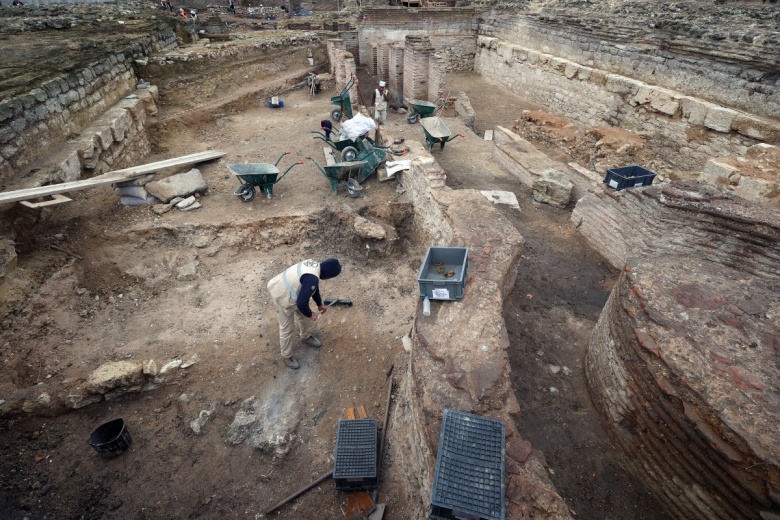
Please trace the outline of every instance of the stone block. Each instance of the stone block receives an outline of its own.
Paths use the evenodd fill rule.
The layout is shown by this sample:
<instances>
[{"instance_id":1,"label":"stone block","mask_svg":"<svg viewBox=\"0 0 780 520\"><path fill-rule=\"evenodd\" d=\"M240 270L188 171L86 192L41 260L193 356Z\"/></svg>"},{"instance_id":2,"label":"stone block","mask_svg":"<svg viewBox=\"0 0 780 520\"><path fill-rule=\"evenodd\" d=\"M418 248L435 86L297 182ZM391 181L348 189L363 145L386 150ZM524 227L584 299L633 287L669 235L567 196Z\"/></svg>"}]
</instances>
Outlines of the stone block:
<instances>
[{"instance_id":1,"label":"stone block","mask_svg":"<svg viewBox=\"0 0 780 520\"><path fill-rule=\"evenodd\" d=\"M89 393L96 394L104 394L115 389L136 386L141 383L143 378L142 365L128 361L119 361L117 362L109 362L99 367L89 375L86 385L86 389Z\"/></svg>"},{"instance_id":2,"label":"stone block","mask_svg":"<svg viewBox=\"0 0 780 520\"><path fill-rule=\"evenodd\" d=\"M703 125L709 108L709 106L715 106L710 103L705 102L699 99L687 96L678 97L682 110L683 118L687 119L690 124L695 125Z\"/></svg>"},{"instance_id":3,"label":"stone block","mask_svg":"<svg viewBox=\"0 0 780 520\"><path fill-rule=\"evenodd\" d=\"M730 165L715 158L708 160L698 179L700 182L712 185L729 185L736 186L739 181L739 171L737 167Z\"/></svg>"},{"instance_id":4,"label":"stone block","mask_svg":"<svg viewBox=\"0 0 780 520\"><path fill-rule=\"evenodd\" d=\"M651 86L653 87L649 87L648 98L646 102L654 111L662 113L671 116L675 115L678 111L680 107L680 103L675 97L675 93L667 89ZM640 87L640 91L644 91L649 86Z\"/></svg>"},{"instance_id":5,"label":"stone block","mask_svg":"<svg viewBox=\"0 0 780 520\"><path fill-rule=\"evenodd\" d=\"M176 197L188 197L196 193L202 193L207 191L208 187L201 173L198 169L194 168L188 172L174 175L158 181L149 182L146 186L147 191L153 196L166 203Z\"/></svg>"},{"instance_id":6,"label":"stone block","mask_svg":"<svg viewBox=\"0 0 780 520\"><path fill-rule=\"evenodd\" d=\"M606 74L606 89L610 92L623 95L626 94L633 94L637 92L641 86L645 86L644 83L627 77L615 74Z\"/></svg>"},{"instance_id":7,"label":"stone block","mask_svg":"<svg viewBox=\"0 0 780 520\"><path fill-rule=\"evenodd\" d=\"M113 142L113 136L110 127L104 127L95 130L95 136L100 145L103 150L107 150Z\"/></svg>"},{"instance_id":8,"label":"stone block","mask_svg":"<svg viewBox=\"0 0 780 520\"><path fill-rule=\"evenodd\" d=\"M711 105L708 110L704 122L704 126L715 131L726 133L730 132L732 124L739 114L737 111L717 105Z\"/></svg>"},{"instance_id":9,"label":"stone block","mask_svg":"<svg viewBox=\"0 0 780 520\"><path fill-rule=\"evenodd\" d=\"M132 117L129 111L122 108L117 108L111 111L115 117L111 124L111 131L114 141L119 142L124 141L126 135L132 124Z\"/></svg>"},{"instance_id":10,"label":"stone block","mask_svg":"<svg viewBox=\"0 0 780 520\"><path fill-rule=\"evenodd\" d=\"M566 174L555 170L547 170L533 182L533 197L536 202L547 204L559 208L563 208L567 206L571 200L572 191L574 187L573 183L566 178Z\"/></svg>"},{"instance_id":11,"label":"stone block","mask_svg":"<svg viewBox=\"0 0 780 520\"><path fill-rule=\"evenodd\" d=\"M580 66L572 62L568 62L565 67L564 74L567 79L573 79L578 73Z\"/></svg>"},{"instance_id":12,"label":"stone block","mask_svg":"<svg viewBox=\"0 0 780 520\"><path fill-rule=\"evenodd\" d=\"M590 67L582 66L578 66L578 72L577 77L579 80L586 81L590 80L594 69Z\"/></svg>"},{"instance_id":13,"label":"stone block","mask_svg":"<svg viewBox=\"0 0 780 520\"><path fill-rule=\"evenodd\" d=\"M562 74L565 72L566 66L570 63L572 63L567 60L562 58L557 57L550 59L550 64L553 70Z\"/></svg>"},{"instance_id":14,"label":"stone block","mask_svg":"<svg viewBox=\"0 0 780 520\"><path fill-rule=\"evenodd\" d=\"M749 114L739 113L735 118L732 124L732 129L743 135L758 140L772 142L780 142L780 125L775 122L757 117Z\"/></svg>"},{"instance_id":15,"label":"stone block","mask_svg":"<svg viewBox=\"0 0 780 520\"><path fill-rule=\"evenodd\" d=\"M77 180L81 177L81 163L79 159L79 155L77 150L73 150L67 158L59 165L58 174L60 178L63 182L71 182Z\"/></svg>"}]
</instances>

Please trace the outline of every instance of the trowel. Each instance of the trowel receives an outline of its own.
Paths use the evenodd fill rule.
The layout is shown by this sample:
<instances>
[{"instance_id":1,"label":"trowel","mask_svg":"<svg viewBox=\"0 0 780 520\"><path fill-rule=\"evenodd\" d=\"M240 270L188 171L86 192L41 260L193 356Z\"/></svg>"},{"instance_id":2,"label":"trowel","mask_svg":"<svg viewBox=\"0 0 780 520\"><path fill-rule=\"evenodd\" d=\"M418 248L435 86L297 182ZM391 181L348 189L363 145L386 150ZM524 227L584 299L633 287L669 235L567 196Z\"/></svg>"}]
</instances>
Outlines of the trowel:
<instances>
[{"instance_id":1,"label":"trowel","mask_svg":"<svg viewBox=\"0 0 780 520\"><path fill-rule=\"evenodd\" d=\"M382 520L384 515L386 504L381 503L375 505L374 509L368 514L367 520Z\"/></svg>"}]
</instances>

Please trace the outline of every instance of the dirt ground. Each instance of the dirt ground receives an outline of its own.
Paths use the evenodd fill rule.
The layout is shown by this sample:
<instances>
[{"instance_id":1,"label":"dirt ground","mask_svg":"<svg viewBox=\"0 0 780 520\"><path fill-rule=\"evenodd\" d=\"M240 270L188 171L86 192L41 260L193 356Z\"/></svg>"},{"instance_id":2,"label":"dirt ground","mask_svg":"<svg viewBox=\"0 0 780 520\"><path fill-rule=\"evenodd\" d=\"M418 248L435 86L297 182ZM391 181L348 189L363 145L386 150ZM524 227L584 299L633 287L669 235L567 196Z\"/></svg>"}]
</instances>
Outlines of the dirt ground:
<instances>
[{"instance_id":1,"label":"dirt ground","mask_svg":"<svg viewBox=\"0 0 780 520\"><path fill-rule=\"evenodd\" d=\"M200 168L210 188L199 210L156 215L147 207L122 207L109 187L75 193L73 202L36 213L19 209L10 214L18 234L19 265L2 310L2 372L21 388L41 382L69 385L108 360L194 360L174 384L124 396L56 417L0 421L1 518L262 518L267 507L330 470L337 423L349 406L365 405L369 416L382 420L388 367L405 367L406 355L399 339L409 331L417 303L417 270L426 248L410 225L411 206L393 183L368 179L358 200L330 193L328 182L305 157L322 158L322 146L308 135L329 112L329 91L312 98L304 90L284 94L285 109L271 110L260 100L242 112L163 125L154 136L156 154L149 161L210 149L225 151L227 157ZM501 189L516 192L522 208L505 210L527 241L514 292L504 309L512 345L512 378L523 410L517 427L547 458L551 478L577 518L665 520L659 504L622 470L588 399L582 363L588 336L617 276L569 227L569 212L533 204L528 190L490 161L489 144L466 130L458 120L446 118L448 126L467 135L434 152L454 188ZM309 258L338 257L344 265L342 276L322 283L324 297L352 298L353 308L331 308L318 325L324 346L318 350L296 345L302 369L291 372L279 360L277 322L264 288L268 279L290 264ZM510 126L527 104L470 74L450 78L451 89L467 91L478 114L478 135L497 124ZM243 203L232 193L239 184L224 165L234 162L272 162L286 149L292 153L281 165L304 159L274 188L274 198ZM346 497L327 482L270 516L282 519L345 517ZM123 416L134 439L130 451L114 459L101 459L85 442L95 426ZM386 457L379 491L388 520L413 518L404 490L404 469ZM260 413L269 421L258 435L229 443L229 429L245 401L253 397L265 404ZM347 223L355 213L395 227L401 239L388 244L356 238ZM420 125L407 125L404 115L389 113L388 135L423 140ZM214 410L199 436L189 426L202 410ZM51 243L77 253L83 261L49 249ZM159 118L168 116L163 98Z\"/></svg>"}]
</instances>

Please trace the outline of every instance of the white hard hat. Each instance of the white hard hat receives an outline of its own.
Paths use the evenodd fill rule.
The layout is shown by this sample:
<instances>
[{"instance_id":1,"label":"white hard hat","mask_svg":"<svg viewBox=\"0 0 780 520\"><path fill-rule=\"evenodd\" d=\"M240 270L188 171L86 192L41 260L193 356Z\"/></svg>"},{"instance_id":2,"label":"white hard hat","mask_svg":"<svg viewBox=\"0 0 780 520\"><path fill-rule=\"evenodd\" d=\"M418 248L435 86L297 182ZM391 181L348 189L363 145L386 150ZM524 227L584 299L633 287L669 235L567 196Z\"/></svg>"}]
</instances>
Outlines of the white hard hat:
<instances>
[{"instance_id":1,"label":"white hard hat","mask_svg":"<svg viewBox=\"0 0 780 520\"><path fill-rule=\"evenodd\" d=\"M387 84L383 81L379 81L379 87L385 87L386 85Z\"/></svg>"}]
</instances>

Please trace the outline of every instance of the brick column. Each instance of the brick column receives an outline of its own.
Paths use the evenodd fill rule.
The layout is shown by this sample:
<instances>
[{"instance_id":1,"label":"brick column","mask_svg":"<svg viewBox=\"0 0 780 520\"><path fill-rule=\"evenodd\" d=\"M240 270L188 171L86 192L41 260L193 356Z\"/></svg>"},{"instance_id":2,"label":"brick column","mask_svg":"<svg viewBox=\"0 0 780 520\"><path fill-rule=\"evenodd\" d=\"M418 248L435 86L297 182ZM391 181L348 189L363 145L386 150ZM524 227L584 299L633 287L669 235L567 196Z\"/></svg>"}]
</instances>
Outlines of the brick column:
<instances>
[{"instance_id":1,"label":"brick column","mask_svg":"<svg viewBox=\"0 0 780 520\"><path fill-rule=\"evenodd\" d=\"M403 88L404 98L412 98L424 100L428 100L429 62L434 49L428 36L407 35L405 39L404 66L404 77Z\"/></svg>"},{"instance_id":2,"label":"brick column","mask_svg":"<svg viewBox=\"0 0 780 520\"><path fill-rule=\"evenodd\" d=\"M403 95L404 75L404 54L405 50L403 44L397 43L392 45L389 50L388 70L387 79L389 90L393 96Z\"/></svg>"},{"instance_id":3,"label":"brick column","mask_svg":"<svg viewBox=\"0 0 780 520\"><path fill-rule=\"evenodd\" d=\"M330 66L329 68L331 75L332 73L338 82L337 67L337 62L340 61L336 56L336 50L344 51L344 41L341 39L328 39L326 45L329 62Z\"/></svg>"},{"instance_id":4,"label":"brick column","mask_svg":"<svg viewBox=\"0 0 780 520\"><path fill-rule=\"evenodd\" d=\"M436 54L432 54L429 61L428 78L428 99L432 100L448 95L445 91L446 61L443 56Z\"/></svg>"},{"instance_id":5,"label":"brick column","mask_svg":"<svg viewBox=\"0 0 780 520\"><path fill-rule=\"evenodd\" d=\"M383 80L388 81L389 77L389 62L391 49L389 43L383 43L378 45L377 52L377 69L376 74L379 80Z\"/></svg>"},{"instance_id":6,"label":"brick column","mask_svg":"<svg viewBox=\"0 0 780 520\"><path fill-rule=\"evenodd\" d=\"M367 69L370 75L376 76L377 72L377 52L378 44L374 42L370 42L368 49Z\"/></svg>"}]
</instances>

